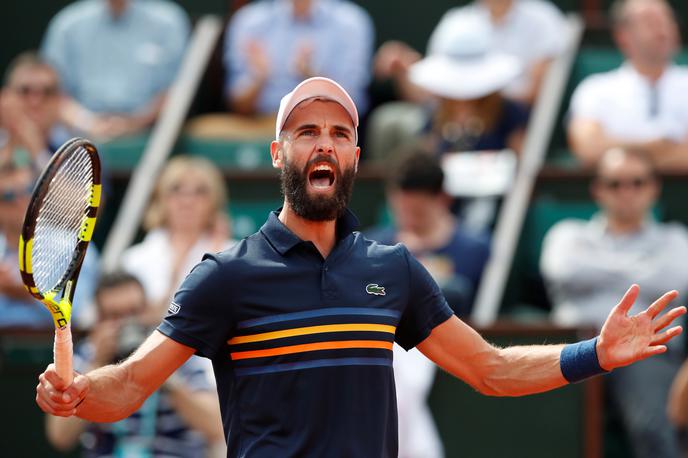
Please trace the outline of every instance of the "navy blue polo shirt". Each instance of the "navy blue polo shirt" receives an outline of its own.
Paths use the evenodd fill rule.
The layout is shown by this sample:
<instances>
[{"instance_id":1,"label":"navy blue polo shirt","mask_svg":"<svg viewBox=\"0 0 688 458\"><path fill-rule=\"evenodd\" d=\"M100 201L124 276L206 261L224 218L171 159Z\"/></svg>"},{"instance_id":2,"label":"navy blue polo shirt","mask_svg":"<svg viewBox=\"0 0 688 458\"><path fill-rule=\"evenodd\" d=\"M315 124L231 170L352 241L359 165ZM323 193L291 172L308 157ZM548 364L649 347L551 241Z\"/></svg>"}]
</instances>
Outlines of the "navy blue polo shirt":
<instances>
[{"instance_id":1,"label":"navy blue polo shirt","mask_svg":"<svg viewBox=\"0 0 688 458\"><path fill-rule=\"evenodd\" d=\"M433 279L402 245L386 246L367 239L353 230L358 221L348 211L337 223L338 242L325 260L311 242L301 240L281 223L274 211L260 230L219 255L207 255L185 279L158 331L212 359L217 383L229 457L397 457L397 414L392 362L392 345L395 340L407 350L424 340L435 327L453 314Z\"/></svg>"}]
</instances>

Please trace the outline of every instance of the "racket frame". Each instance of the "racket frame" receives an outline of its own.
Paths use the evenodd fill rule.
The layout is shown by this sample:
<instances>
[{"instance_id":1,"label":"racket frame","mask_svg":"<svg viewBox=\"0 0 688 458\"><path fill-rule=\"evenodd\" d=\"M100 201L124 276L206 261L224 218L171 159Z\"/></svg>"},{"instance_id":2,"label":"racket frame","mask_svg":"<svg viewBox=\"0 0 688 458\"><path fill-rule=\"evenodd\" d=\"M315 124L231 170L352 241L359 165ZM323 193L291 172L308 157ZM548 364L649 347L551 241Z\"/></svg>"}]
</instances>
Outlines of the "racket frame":
<instances>
[{"instance_id":1,"label":"racket frame","mask_svg":"<svg viewBox=\"0 0 688 458\"><path fill-rule=\"evenodd\" d=\"M72 344L70 324L73 297L81 267L90 241L92 237L101 200L102 185L100 176L101 167L97 149L90 141L77 137L68 141L54 154L36 182L26 214L20 237L19 248L19 265L22 282L29 293L44 304L51 314L55 325L55 365L59 375L68 386L72 381ZM37 219L53 179L60 168L78 148L84 148L88 153L93 172L93 182L90 193L89 206L84 214L76 245L70 263L58 282L50 291L44 292L38 290L33 274L33 244ZM61 297L57 299L61 292Z\"/></svg>"}]
</instances>

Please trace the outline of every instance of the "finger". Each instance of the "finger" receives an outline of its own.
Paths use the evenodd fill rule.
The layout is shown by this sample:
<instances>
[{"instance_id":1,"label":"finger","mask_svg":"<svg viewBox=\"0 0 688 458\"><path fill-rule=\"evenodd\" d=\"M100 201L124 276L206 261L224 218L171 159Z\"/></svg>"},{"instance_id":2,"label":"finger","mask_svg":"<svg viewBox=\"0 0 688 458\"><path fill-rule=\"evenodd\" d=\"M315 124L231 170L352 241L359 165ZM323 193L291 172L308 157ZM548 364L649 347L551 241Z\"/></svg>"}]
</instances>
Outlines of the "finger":
<instances>
[{"instance_id":1,"label":"finger","mask_svg":"<svg viewBox=\"0 0 688 458\"><path fill-rule=\"evenodd\" d=\"M674 290L668 292L663 295L651 305L645 312L653 319L674 299L678 296L678 292Z\"/></svg>"},{"instance_id":2,"label":"finger","mask_svg":"<svg viewBox=\"0 0 688 458\"><path fill-rule=\"evenodd\" d=\"M656 355L666 352L667 348L665 345L659 345L655 346L651 346L646 348L641 355L641 359L643 359Z\"/></svg>"},{"instance_id":3,"label":"finger","mask_svg":"<svg viewBox=\"0 0 688 458\"><path fill-rule=\"evenodd\" d=\"M656 335L654 337L650 343L653 347L655 345L659 345L667 343L670 339L681 334L682 330L682 326L675 326L664 332Z\"/></svg>"},{"instance_id":4,"label":"finger","mask_svg":"<svg viewBox=\"0 0 688 458\"><path fill-rule=\"evenodd\" d=\"M63 400L67 402L73 402L76 406L76 403L80 402L86 395L90 387L90 384L88 378L82 375L76 375L73 383L70 386L65 392L63 396Z\"/></svg>"},{"instance_id":5,"label":"finger","mask_svg":"<svg viewBox=\"0 0 688 458\"><path fill-rule=\"evenodd\" d=\"M628 312L631 308L635 301L638 295L639 291L639 287L637 284L633 284L627 291L624 295L620 302L616 305L612 313L615 314L620 313L626 316Z\"/></svg>"},{"instance_id":6,"label":"finger","mask_svg":"<svg viewBox=\"0 0 688 458\"><path fill-rule=\"evenodd\" d=\"M41 410L49 414L57 416L67 417L75 415L75 409L65 410L52 408L44 399L36 397L36 401Z\"/></svg>"},{"instance_id":7,"label":"finger","mask_svg":"<svg viewBox=\"0 0 688 458\"><path fill-rule=\"evenodd\" d=\"M686 313L687 309L683 306L672 309L665 314L657 318L655 322L654 331L655 333L661 330L670 324L678 317Z\"/></svg>"},{"instance_id":8,"label":"finger","mask_svg":"<svg viewBox=\"0 0 688 458\"><path fill-rule=\"evenodd\" d=\"M48 413L59 414L57 413L68 414L75 409L72 403L66 404L60 401L55 401L45 396L45 393L38 392L36 397L36 401L42 409Z\"/></svg>"},{"instance_id":9,"label":"finger","mask_svg":"<svg viewBox=\"0 0 688 458\"><path fill-rule=\"evenodd\" d=\"M39 383L36 388L37 392L42 393L45 397L57 402L61 401L63 392L61 390L57 390L47 379L44 373L39 376Z\"/></svg>"},{"instance_id":10,"label":"finger","mask_svg":"<svg viewBox=\"0 0 688 458\"><path fill-rule=\"evenodd\" d=\"M54 364L50 364L44 373L42 374L49 383L56 389L60 391L64 391L67 387L62 379L58 374L55 368Z\"/></svg>"}]
</instances>

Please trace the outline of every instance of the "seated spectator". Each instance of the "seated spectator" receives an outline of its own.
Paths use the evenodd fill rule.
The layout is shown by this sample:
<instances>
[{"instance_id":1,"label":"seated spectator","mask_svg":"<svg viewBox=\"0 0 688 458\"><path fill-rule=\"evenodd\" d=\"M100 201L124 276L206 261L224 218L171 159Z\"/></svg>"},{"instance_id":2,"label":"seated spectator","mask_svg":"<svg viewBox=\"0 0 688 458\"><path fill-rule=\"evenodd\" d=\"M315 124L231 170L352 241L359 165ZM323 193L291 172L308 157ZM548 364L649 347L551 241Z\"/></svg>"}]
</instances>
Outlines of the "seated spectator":
<instances>
[{"instance_id":1,"label":"seated spectator","mask_svg":"<svg viewBox=\"0 0 688 458\"><path fill-rule=\"evenodd\" d=\"M515 56L490 51L493 37L490 24L479 14L463 14L456 18L454 29L443 28L435 40L435 53L413 64L409 70L409 80L437 99L437 103L428 109L416 108L421 113L417 116L399 116L399 111L408 111L408 107L399 107L395 105L382 106L370 117L368 152L376 159L384 159L386 155L415 139L422 139L428 149L439 154L446 152L511 149L520 154L528 120L528 107L501 96L500 91L518 76L522 68Z\"/></svg>"},{"instance_id":2,"label":"seated spectator","mask_svg":"<svg viewBox=\"0 0 688 458\"><path fill-rule=\"evenodd\" d=\"M17 265L19 240L24 219L34 185L35 175L29 163L11 161L0 165L0 328L19 327L52 329L54 326L52 317L44 305L32 297L24 288ZM90 308L98 272L98 257L96 248L91 243L84 260L74 296L72 322L75 327L85 327L90 325L93 314Z\"/></svg>"},{"instance_id":3,"label":"seated spectator","mask_svg":"<svg viewBox=\"0 0 688 458\"><path fill-rule=\"evenodd\" d=\"M165 94L175 77L184 52L189 33L189 21L183 9L173 2L162 0L139 1L133 0L79 0L60 11L50 22L42 43L42 54L58 71L64 89L70 98L64 101L61 108L62 117L68 126L95 139L106 140L140 131L154 122L162 106Z\"/></svg>"},{"instance_id":4,"label":"seated spectator","mask_svg":"<svg viewBox=\"0 0 688 458\"><path fill-rule=\"evenodd\" d=\"M190 122L186 133L193 136L233 139L271 139L274 134L274 121L282 96L307 77L324 76L336 80L351 94L360 112L365 112L368 102L367 97L374 32L372 20L364 9L349 0L261 0L245 5L234 14L226 29L223 60L226 75L225 88L227 103L232 114L213 114L200 116Z\"/></svg>"},{"instance_id":5,"label":"seated spectator","mask_svg":"<svg viewBox=\"0 0 688 458\"><path fill-rule=\"evenodd\" d=\"M615 41L627 60L619 69L589 76L576 88L571 101L568 135L571 149L584 166L594 166L604 151L617 145L646 149L658 170L688 170L688 69L671 63L680 46L679 31L671 7L663 0L628 0L614 4L611 11Z\"/></svg>"},{"instance_id":6,"label":"seated spectator","mask_svg":"<svg viewBox=\"0 0 688 458\"><path fill-rule=\"evenodd\" d=\"M477 0L466 6L453 8L447 11L435 28L428 43L427 54L431 55L441 51L443 36L447 31L459 29L463 21L462 14L478 14L490 22L492 26L493 39L491 43L491 50L508 54L518 58L525 70L521 76L513 81L504 89L504 94L509 98L531 106L534 103L547 69L553 58L563 51L566 44L566 34L561 32L566 29L565 18L554 4L544 0ZM425 94L408 82L408 68L421 58L420 54L404 43L395 41L382 44L375 57L375 76L382 79L393 78L403 98L409 100L424 100Z\"/></svg>"},{"instance_id":7,"label":"seated spectator","mask_svg":"<svg viewBox=\"0 0 688 458\"><path fill-rule=\"evenodd\" d=\"M55 142L55 131L59 118L60 85L57 73L47 62L33 52L26 52L15 57L8 67L0 97L0 163L7 163L11 160L34 164L38 170L42 169L58 146Z\"/></svg>"},{"instance_id":8,"label":"seated spectator","mask_svg":"<svg viewBox=\"0 0 688 458\"><path fill-rule=\"evenodd\" d=\"M80 442L85 456L94 458L158 456L188 458L205 458L209 445L224 440L218 400L214 386L208 376L206 365L207 361L194 355L156 392L130 417L115 423L91 423L75 417L46 416L46 429L49 442L58 450L65 451L72 449ZM96 301L98 312L97 323L84 341L76 346L74 361L75 370L82 372L124 359L147 337L148 330L139 323L138 317L146 307L145 295L142 287L135 277L120 272L103 275L96 290Z\"/></svg>"},{"instance_id":9,"label":"seated spectator","mask_svg":"<svg viewBox=\"0 0 688 458\"><path fill-rule=\"evenodd\" d=\"M145 288L147 297L152 306L145 318L149 324L157 324L167 309L172 296L185 277L207 252L220 252L231 245L229 222L225 212L227 196L224 180L219 170L208 160L198 157L177 156L170 160L159 177L156 188L144 219L144 226L148 233L142 242L127 249L122 256L122 268L137 277ZM151 270L151 265L157 266Z\"/></svg>"},{"instance_id":10,"label":"seated spectator","mask_svg":"<svg viewBox=\"0 0 688 458\"><path fill-rule=\"evenodd\" d=\"M444 173L437 159L423 150L416 148L397 159L390 173L387 184L387 200L395 226L374 230L368 235L373 239L385 244L403 243L409 250L428 270L441 287L449 304L460 318L466 318L470 313L476 291L489 256L489 244L486 238L465 231L450 210L452 200L443 190Z\"/></svg>"},{"instance_id":11,"label":"seated spectator","mask_svg":"<svg viewBox=\"0 0 688 458\"><path fill-rule=\"evenodd\" d=\"M640 293L630 314L635 314L651 304L657 292L671 289L688 290L688 231L681 225L660 223L653 220L651 210L658 197L660 185L652 163L646 155L638 150L615 148L605 153L598 162L597 175L591 187L593 197L600 208L600 213L590 221L564 220L552 227L544 239L541 263L541 270L553 304L553 318L556 323L567 326L602 326L609 311L610 298L626 290L630 283L637 282L640 286ZM605 378L612 400L619 410L636 458L679 457L678 446L674 431L668 421L665 409L669 387L683 359L683 344L677 341L669 344L667 352L653 359L615 370Z\"/></svg>"},{"instance_id":12,"label":"seated spectator","mask_svg":"<svg viewBox=\"0 0 688 458\"><path fill-rule=\"evenodd\" d=\"M464 231L450 210L451 198L443 192L444 175L437 159L425 151L414 149L397 160L391 170L387 181L387 200L396 226L372 230L367 236L384 244L403 243L409 250L428 270L441 287L449 304L460 317L467 317L472 307L473 299L489 254L489 246L486 240ZM444 456L442 444L426 401L433 383L436 370L435 365L415 349L407 352L395 345L394 350L394 368L398 405L399 435L399 456L406 458L439 458Z\"/></svg>"},{"instance_id":13,"label":"seated spectator","mask_svg":"<svg viewBox=\"0 0 688 458\"><path fill-rule=\"evenodd\" d=\"M351 95L360 111L365 111L367 85L369 81L369 70L373 40L373 24L366 11L348 0L267 0L246 5L234 15L227 29L224 59L227 75L226 92L233 111L243 114L276 114L282 96L304 79L314 76L326 76L339 82Z\"/></svg>"}]
</instances>

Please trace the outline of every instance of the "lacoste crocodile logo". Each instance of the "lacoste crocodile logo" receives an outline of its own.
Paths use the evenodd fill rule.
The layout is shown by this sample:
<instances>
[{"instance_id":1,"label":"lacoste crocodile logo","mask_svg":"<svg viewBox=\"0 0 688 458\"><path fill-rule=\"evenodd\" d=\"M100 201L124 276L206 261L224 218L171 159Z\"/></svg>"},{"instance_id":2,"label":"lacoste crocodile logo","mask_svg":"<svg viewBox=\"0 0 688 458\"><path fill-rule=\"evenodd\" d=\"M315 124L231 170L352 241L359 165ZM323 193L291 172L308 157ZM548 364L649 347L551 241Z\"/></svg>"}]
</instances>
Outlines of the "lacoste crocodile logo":
<instances>
[{"instance_id":1,"label":"lacoste crocodile logo","mask_svg":"<svg viewBox=\"0 0 688 458\"><path fill-rule=\"evenodd\" d=\"M366 287L366 291L368 294L375 295L383 296L386 295L385 288L374 283L372 284L368 284Z\"/></svg>"}]
</instances>

